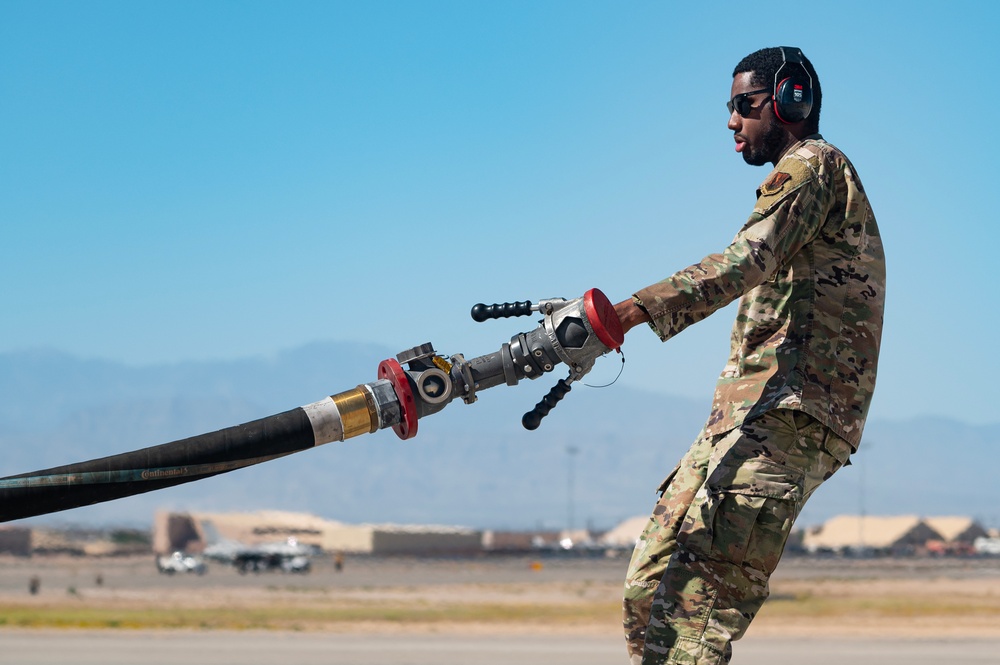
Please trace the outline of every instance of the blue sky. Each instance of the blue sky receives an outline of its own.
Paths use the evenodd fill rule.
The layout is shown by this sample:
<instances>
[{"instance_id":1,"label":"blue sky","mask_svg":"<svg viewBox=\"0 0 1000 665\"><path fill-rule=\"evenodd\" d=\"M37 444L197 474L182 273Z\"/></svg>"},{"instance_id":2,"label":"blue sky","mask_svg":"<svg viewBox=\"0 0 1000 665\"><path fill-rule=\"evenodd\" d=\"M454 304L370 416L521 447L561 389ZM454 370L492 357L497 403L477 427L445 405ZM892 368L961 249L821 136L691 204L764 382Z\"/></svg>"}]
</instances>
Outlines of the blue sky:
<instances>
[{"instance_id":1,"label":"blue sky","mask_svg":"<svg viewBox=\"0 0 1000 665\"><path fill-rule=\"evenodd\" d=\"M734 150L724 107L735 62L760 46L799 45L817 68L825 92L821 131L854 160L873 202L887 248L889 284L883 357L872 417L946 416L972 423L995 422L997 301L993 250L997 160L972 134L991 133L1000 95L990 80L1000 57L994 3L841 2L834 11L807 3L780 17L750 3L590 2L5 2L0 6L0 353L42 348L139 365L265 355L318 340L372 341L399 350L430 340L442 354L481 355L535 324L531 318L474 324L467 312L475 302L573 297L598 286L616 301L725 246L744 222L765 170L746 166ZM730 307L664 345L643 328L629 335L623 384L708 400L728 350ZM376 378L331 377L330 393ZM616 362L597 366L596 381L616 374Z\"/></svg>"}]
</instances>

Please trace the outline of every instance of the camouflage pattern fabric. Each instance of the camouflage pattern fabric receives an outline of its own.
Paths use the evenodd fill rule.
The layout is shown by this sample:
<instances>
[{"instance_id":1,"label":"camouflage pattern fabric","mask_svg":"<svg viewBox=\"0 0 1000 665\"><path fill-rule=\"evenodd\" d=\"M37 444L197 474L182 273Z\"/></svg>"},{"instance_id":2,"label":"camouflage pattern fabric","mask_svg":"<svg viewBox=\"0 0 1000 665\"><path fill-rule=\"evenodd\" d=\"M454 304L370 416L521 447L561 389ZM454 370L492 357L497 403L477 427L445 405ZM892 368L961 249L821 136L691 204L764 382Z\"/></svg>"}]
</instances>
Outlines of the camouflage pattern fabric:
<instances>
[{"instance_id":1,"label":"camouflage pattern fabric","mask_svg":"<svg viewBox=\"0 0 1000 665\"><path fill-rule=\"evenodd\" d=\"M684 664L689 665L722 665L731 661L731 642L741 637L768 595L768 581L779 560L796 516L817 487L848 461L854 446L802 411L778 409L721 436L701 435L661 487L662 494L633 554L625 585L624 622L628 650L632 665Z\"/></svg>"},{"instance_id":2,"label":"camouflage pattern fabric","mask_svg":"<svg viewBox=\"0 0 1000 665\"><path fill-rule=\"evenodd\" d=\"M625 587L624 622L632 663L729 663L732 641L741 636L766 598L768 580L781 555L787 535L806 498L858 448L874 388L883 321L885 260L877 224L863 187L847 157L817 134L793 145L759 187L753 213L727 249L636 293L633 300L651 316L651 326L664 341L740 297L728 361L717 383L712 410L702 434L667 481L647 529L635 551Z\"/></svg>"},{"instance_id":3,"label":"camouflage pattern fabric","mask_svg":"<svg viewBox=\"0 0 1000 665\"><path fill-rule=\"evenodd\" d=\"M758 190L757 206L729 248L634 294L635 302L652 317L652 327L664 341L734 300L741 298L731 337L731 354L718 382L706 432L719 435L775 407L792 408L809 413L852 444L859 445L874 386L882 327L885 281L884 253L876 221L862 185L847 157L816 134L791 147Z\"/></svg>"}]
</instances>

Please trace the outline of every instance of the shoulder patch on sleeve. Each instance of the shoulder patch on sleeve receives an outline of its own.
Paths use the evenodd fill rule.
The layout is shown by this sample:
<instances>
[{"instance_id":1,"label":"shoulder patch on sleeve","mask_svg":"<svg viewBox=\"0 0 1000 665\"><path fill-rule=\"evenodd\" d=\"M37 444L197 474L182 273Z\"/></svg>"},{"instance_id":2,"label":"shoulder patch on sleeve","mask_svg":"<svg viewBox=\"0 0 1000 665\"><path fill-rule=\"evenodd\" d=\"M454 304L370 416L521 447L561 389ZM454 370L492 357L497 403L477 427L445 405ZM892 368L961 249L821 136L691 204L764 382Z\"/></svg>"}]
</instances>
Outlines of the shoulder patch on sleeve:
<instances>
[{"instance_id":1,"label":"shoulder patch on sleeve","mask_svg":"<svg viewBox=\"0 0 1000 665\"><path fill-rule=\"evenodd\" d=\"M772 195L778 193L786 182L791 179L791 175L785 172L777 171L770 176L768 180L761 185L760 189L761 195Z\"/></svg>"},{"instance_id":2,"label":"shoulder patch on sleeve","mask_svg":"<svg viewBox=\"0 0 1000 665\"><path fill-rule=\"evenodd\" d=\"M770 208L803 185L811 181L816 175L812 168L805 162L796 158L785 158L779 162L776 168L757 190L758 200L755 210L762 213Z\"/></svg>"}]
</instances>

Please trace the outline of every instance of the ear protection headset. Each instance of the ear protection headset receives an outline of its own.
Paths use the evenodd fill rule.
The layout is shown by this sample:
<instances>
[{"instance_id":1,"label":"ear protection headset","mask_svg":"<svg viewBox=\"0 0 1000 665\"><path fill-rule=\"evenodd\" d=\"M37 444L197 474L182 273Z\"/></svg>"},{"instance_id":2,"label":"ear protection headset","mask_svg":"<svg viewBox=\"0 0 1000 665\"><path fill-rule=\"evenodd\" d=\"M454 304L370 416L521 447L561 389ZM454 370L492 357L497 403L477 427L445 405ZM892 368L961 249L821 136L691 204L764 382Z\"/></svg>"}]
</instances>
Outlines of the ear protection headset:
<instances>
[{"instance_id":1,"label":"ear protection headset","mask_svg":"<svg viewBox=\"0 0 1000 665\"><path fill-rule=\"evenodd\" d=\"M805 120L811 112L813 101L813 92L812 79L803 62L804 57L800 49L793 47L779 47L782 54L783 62L775 74L773 101L773 108L776 115L781 122L791 124ZM787 67L790 71L781 79L782 73Z\"/></svg>"}]
</instances>

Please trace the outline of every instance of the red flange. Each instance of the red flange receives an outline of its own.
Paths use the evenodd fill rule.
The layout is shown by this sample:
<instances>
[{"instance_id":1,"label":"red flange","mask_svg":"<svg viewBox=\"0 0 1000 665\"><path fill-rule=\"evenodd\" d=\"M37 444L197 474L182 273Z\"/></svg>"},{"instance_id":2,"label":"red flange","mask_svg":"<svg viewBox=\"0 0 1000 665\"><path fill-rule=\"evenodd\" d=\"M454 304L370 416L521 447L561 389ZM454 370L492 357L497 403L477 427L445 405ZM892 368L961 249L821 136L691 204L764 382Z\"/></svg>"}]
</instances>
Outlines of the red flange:
<instances>
[{"instance_id":1,"label":"red flange","mask_svg":"<svg viewBox=\"0 0 1000 665\"><path fill-rule=\"evenodd\" d=\"M598 289L592 288L584 294L584 308L590 324L598 338L604 345L613 350L618 350L624 341L624 333L621 321L613 305L604 293Z\"/></svg>"},{"instance_id":2,"label":"red flange","mask_svg":"<svg viewBox=\"0 0 1000 665\"><path fill-rule=\"evenodd\" d=\"M393 429L398 436L404 440L411 438L416 435L418 418L416 412L416 406L411 388L406 374L398 361L394 359L385 359L378 366L378 379L386 379L390 382L399 402L401 413L401 419L399 424L393 425Z\"/></svg>"}]
</instances>

